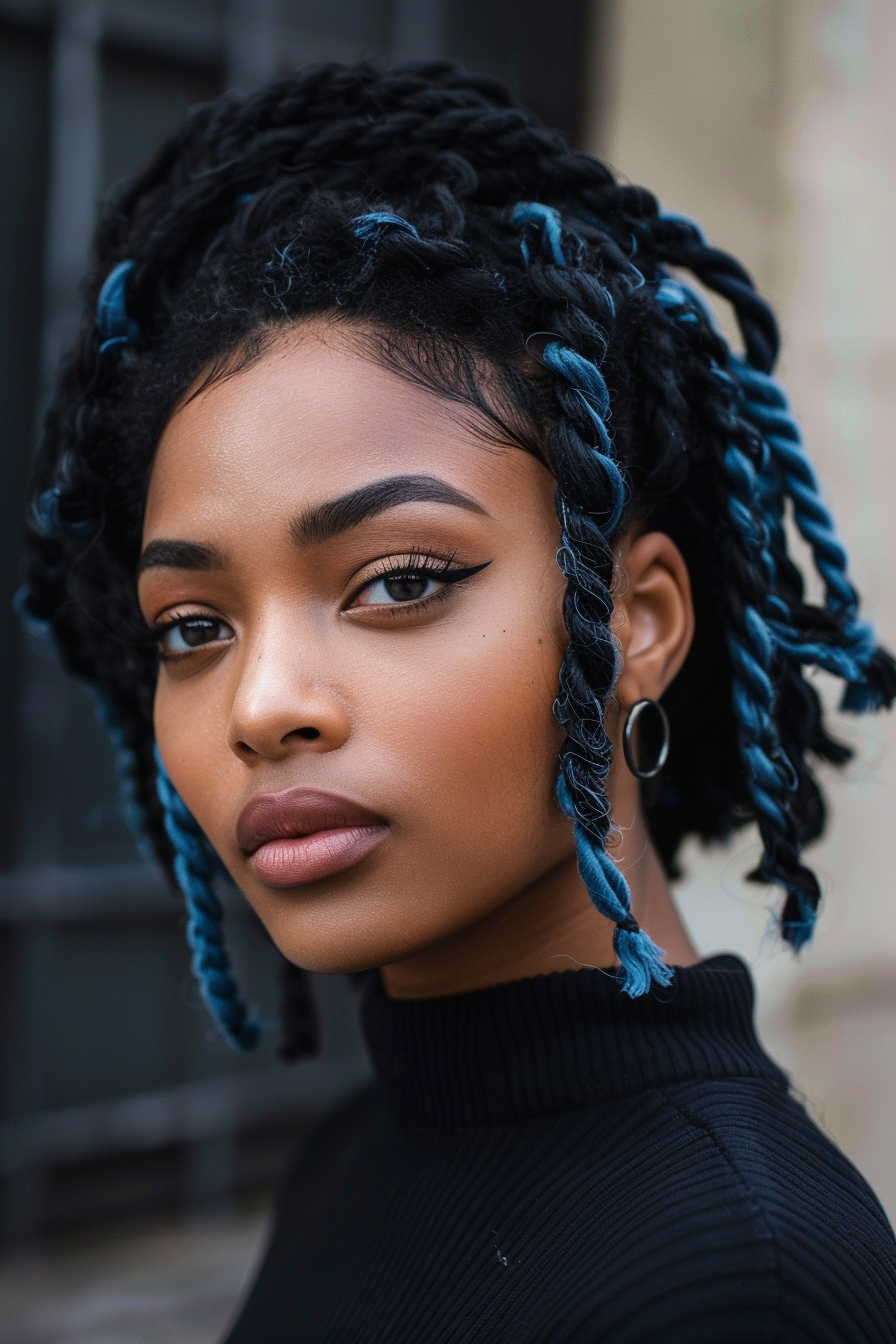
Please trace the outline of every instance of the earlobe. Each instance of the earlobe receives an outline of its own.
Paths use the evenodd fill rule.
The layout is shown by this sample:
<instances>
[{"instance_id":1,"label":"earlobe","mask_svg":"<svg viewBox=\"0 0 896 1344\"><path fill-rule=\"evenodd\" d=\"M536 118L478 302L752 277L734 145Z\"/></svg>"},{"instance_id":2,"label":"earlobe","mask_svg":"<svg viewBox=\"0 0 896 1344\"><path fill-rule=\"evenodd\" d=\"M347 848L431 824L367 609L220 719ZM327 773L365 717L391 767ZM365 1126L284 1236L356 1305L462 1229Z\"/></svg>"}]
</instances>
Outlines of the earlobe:
<instances>
[{"instance_id":1,"label":"earlobe","mask_svg":"<svg viewBox=\"0 0 896 1344\"><path fill-rule=\"evenodd\" d=\"M659 699L682 666L692 643L694 631L694 614L690 580L686 564L675 542L666 533L650 532L622 545L617 558L613 627L620 647L622 666L615 688L615 699L621 708L628 709L640 699Z\"/></svg>"}]
</instances>

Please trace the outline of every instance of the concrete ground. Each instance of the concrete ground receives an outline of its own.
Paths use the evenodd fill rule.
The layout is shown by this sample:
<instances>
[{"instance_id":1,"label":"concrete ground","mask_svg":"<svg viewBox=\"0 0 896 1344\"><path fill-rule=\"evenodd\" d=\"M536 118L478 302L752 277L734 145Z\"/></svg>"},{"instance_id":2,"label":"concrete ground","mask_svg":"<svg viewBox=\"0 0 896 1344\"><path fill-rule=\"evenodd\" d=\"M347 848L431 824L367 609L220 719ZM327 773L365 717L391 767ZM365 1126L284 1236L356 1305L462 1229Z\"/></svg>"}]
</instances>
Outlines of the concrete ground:
<instances>
[{"instance_id":1,"label":"concrete ground","mask_svg":"<svg viewBox=\"0 0 896 1344\"><path fill-rule=\"evenodd\" d=\"M52 1246L37 1256L12 1260L0 1265L0 1344L131 1344L218 1344L253 1270L264 1239L267 1208L257 1205L237 1213L121 1227Z\"/></svg>"}]
</instances>

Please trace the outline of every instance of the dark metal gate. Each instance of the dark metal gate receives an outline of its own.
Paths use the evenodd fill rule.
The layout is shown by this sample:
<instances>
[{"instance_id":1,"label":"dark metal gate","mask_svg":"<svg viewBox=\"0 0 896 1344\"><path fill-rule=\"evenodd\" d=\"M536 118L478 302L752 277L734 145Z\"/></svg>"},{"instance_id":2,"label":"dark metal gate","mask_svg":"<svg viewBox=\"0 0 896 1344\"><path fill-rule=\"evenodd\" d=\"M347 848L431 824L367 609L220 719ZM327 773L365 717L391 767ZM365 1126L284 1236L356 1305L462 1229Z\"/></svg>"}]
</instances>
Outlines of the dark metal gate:
<instances>
[{"instance_id":1,"label":"dark metal gate","mask_svg":"<svg viewBox=\"0 0 896 1344\"><path fill-rule=\"evenodd\" d=\"M4 1239L13 1245L45 1228L166 1200L207 1201L273 1177L294 1129L356 1083L367 1072L348 989L338 978L317 981L327 1043L323 1058L291 1069L277 1063L270 1044L249 1060L236 1056L216 1037L190 979L181 908L136 851L118 808L110 752L86 696L61 676L51 652L21 638L12 610L24 484L36 418L78 314L77 292L98 197L107 185L136 168L191 103L212 96L226 84L248 89L305 60L373 55L427 58L443 52L512 81L549 122L575 132L586 0L559 0L549 8L531 0L238 0L0 0L0 732L0 1161ZM275 957L263 932L238 896L228 902L231 939L241 977L263 1015L275 1015Z\"/></svg>"}]
</instances>

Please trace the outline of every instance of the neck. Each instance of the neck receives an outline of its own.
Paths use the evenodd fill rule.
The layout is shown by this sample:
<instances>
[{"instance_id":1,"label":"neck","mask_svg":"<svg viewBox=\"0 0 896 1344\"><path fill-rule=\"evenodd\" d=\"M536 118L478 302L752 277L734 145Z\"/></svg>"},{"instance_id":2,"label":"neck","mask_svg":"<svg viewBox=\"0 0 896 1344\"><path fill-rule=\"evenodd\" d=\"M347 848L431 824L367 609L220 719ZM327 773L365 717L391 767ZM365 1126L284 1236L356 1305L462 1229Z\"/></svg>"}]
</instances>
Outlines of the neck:
<instances>
[{"instance_id":1,"label":"neck","mask_svg":"<svg viewBox=\"0 0 896 1344\"><path fill-rule=\"evenodd\" d=\"M438 944L382 968L383 981L389 997L405 999L442 997L563 970L614 966L613 924L597 912L577 871L574 854L516 894L483 919ZM635 804L630 824L615 831L609 851L625 875L631 891L633 915L666 953L666 960L675 965L691 965L699 959L677 911L669 884L647 830L639 804Z\"/></svg>"}]
</instances>

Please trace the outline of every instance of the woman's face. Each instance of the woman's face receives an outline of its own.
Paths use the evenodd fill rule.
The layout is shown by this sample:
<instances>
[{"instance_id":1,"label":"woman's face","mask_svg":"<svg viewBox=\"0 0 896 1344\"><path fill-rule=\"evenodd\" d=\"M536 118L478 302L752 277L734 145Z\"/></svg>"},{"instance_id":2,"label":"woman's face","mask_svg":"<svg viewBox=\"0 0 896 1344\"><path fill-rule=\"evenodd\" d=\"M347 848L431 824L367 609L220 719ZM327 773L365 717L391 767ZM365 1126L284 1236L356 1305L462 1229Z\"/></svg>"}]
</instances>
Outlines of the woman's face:
<instances>
[{"instance_id":1,"label":"woman's face","mask_svg":"<svg viewBox=\"0 0 896 1344\"><path fill-rule=\"evenodd\" d=\"M173 783L283 953L297 964L319 971L347 971L399 961L464 930L555 871L574 868L573 831L553 800L560 732L551 712L565 643L553 480L543 466L519 448L485 442L464 409L413 385L355 350L346 332L318 321L284 332L255 364L201 392L175 412L162 437L149 485L139 583L140 604L150 625L165 627L154 715L158 744Z\"/></svg>"}]
</instances>

